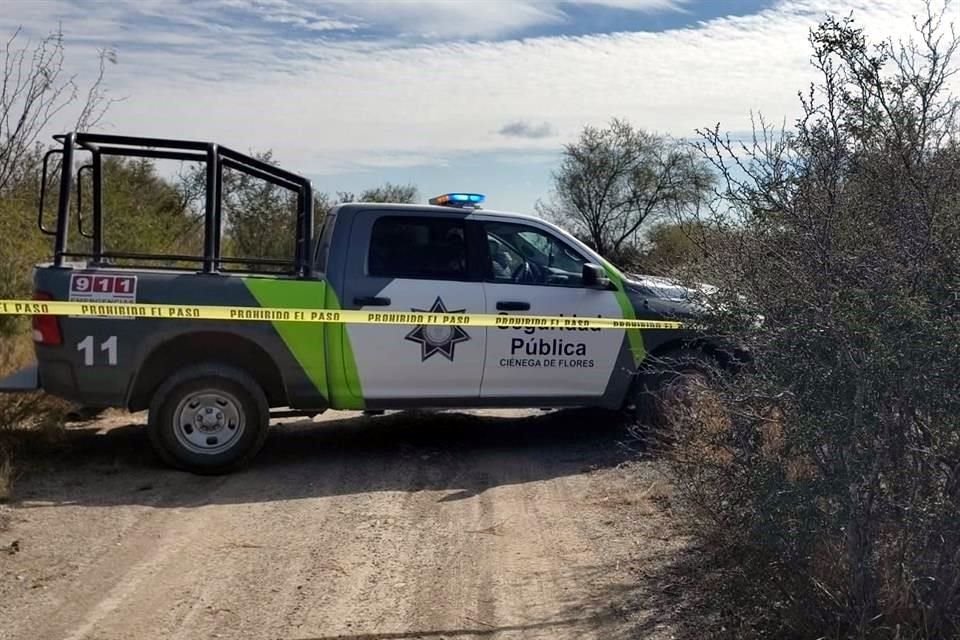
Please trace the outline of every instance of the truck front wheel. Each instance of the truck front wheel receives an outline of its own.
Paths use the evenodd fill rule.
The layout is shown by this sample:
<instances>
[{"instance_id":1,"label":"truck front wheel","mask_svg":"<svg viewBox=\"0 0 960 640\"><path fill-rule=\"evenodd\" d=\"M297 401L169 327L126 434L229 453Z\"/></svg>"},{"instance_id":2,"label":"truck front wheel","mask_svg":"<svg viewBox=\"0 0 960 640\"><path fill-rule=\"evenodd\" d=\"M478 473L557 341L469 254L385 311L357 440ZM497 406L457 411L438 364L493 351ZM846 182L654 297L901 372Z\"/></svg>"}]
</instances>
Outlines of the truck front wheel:
<instances>
[{"instance_id":1,"label":"truck front wheel","mask_svg":"<svg viewBox=\"0 0 960 640\"><path fill-rule=\"evenodd\" d=\"M269 407L264 392L252 377L241 370L228 366L211 363L191 366L177 371L157 389L150 404L148 430L151 443L159 457L172 466L198 474L219 474L238 468L251 460L263 445L268 431Z\"/></svg>"}]
</instances>

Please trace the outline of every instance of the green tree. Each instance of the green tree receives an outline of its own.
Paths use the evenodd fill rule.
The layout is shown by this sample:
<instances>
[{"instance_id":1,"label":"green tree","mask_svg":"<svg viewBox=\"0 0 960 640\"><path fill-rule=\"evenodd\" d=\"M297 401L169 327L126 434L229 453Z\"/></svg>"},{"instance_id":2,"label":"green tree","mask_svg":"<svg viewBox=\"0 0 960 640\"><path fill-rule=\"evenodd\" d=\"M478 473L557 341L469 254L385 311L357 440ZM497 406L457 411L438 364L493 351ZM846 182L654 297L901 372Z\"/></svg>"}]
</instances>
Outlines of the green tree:
<instances>
[{"instance_id":1,"label":"green tree","mask_svg":"<svg viewBox=\"0 0 960 640\"><path fill-rule=\"evenodd\" d=\"M701 200L711 184L712 176L705 162L690 148L663 136L647 132L619 119L613 119L606 128L585 127L576 141L565 146L560 167L553 175L553 192L550 202L539 206L542 213L567 227L605 256L617 261L638 244L644 224Z\"/></svg>"},{"instance_id":2,"label":"green tree","mask_svg":"<svg viewBox=\"0 0 960 640\"><path fill-rule=\"evenodd\" d=\"M338 192L337 197L338 203L359 202L392 203L411 204L416 202L419 198L418 188L411 184L401 185L387 182L382 185L364 190L357 196L351 192Z\"/></svg>"},{"instance_id":3,"label":"green tree","mask_svg":"<svg viewBox=\"0 0 960 640\"><path fill-rule=\"evenodd\" d=\"M224 254L236 257L263 258L286 260L292 259L294 252L296 212L296 196L289 191L239 171L225 170L224 175L222 202L224 221ZM412 185L397 185L387 182L380 186L364 190L358 196L349 192L338 192L335 198L321 192L314 195L315 225L317 229L331 208L344 202L415 202L418 196L417 188ZM188 178L183 189L200 195L205 178L202 170L197 170ZM257 159L272 164L277 164L271 151L253 153Z\"/></svg>"},{"instance_id":4,"label":"green tree","mask_svg":"<svg viewBox=\"0 0 960 640\"><path fill-rule=\"evenodd\" d=\"M203 217L190 209L188 198L174 183L159 175L154 162L148 159L126 159L118 157L106 157L103 162L103 222L105 251L161 254L202 255ZM91 205L85 201L85 226L90 229ZM82 241L74 234L74 246ZM83 241L85 248L89 251L89 241ZM88 184L85 193L90 193Z\"/></svg>"},{"instance_id":5,"label":"green tree","mask_svg":"<svg viewBox=\"0 0 960 640\"><path fill-rule=\"evenodd\" d=\"M239 171L225 170L222 188L222 207L224 219L224 255L243 257L292 260L295 252L297 205L296 195L290 191ZM277 165L271 151L253 154L257 159L270 164Z\"/></svg>"},{"instance_id":6,"label":"green tree","mask_svg":"<svg viewBox=\"0 0 960 640\"><path fill-rule=\"evenodd\" d=\"M653 224L647 232L644 244L635 259L636 270L646 273L665 275L671 275L694 266L704 258L706 253L706 246L718 241L715 231L709 229L711 238L707 239L708 230L689 221L669 221L665 220Z\"/></svg>"},{"instance_id":7,"label":"green tree","mask_svg":"<svg viewBox=\"0 0 960 640\"><path fill-rule=\"evenodd\" d=\"M38 140L56 118L73 112L74 129L85 129L96 124L111 104L103 85L105 62L116 62L112 52L104 51L100 54L100 73L83 95L66 69L63 34L57 31L35 43L24 42L18 28L0 48L0 236L4 245L0 255L0 298L21 298L30 296L33 265L51 254L49 242L36 228L36 199L41 153ZM8 432L33 427L45 421L56 422L61 408L41 394L21 395L0 395L0 499L6 498L11 484L11 459L16 441ZM27 363L32 351L27 318L0 316L0 376Z\"/></svg>"},{"instance_id":8,"label":"green tree","mask_svg":"<svg viewBox=\"0 0 960 640\"><path fill-rule=\"evenodd\" d=\"M0 192L0 234L4 248L0 253L0 298L16 299L30 296L32 283L32 266L50 253L48 238L40 233L36 225L35 180L20 179ZM0 344L6 336L24 332L26 323L24 319L16 316L0 317ZM30 152L20 155L25 164L33 164L37 154ZM4 363L0 360L0 372L4 369Z\"/></svg>"}]
</instances>

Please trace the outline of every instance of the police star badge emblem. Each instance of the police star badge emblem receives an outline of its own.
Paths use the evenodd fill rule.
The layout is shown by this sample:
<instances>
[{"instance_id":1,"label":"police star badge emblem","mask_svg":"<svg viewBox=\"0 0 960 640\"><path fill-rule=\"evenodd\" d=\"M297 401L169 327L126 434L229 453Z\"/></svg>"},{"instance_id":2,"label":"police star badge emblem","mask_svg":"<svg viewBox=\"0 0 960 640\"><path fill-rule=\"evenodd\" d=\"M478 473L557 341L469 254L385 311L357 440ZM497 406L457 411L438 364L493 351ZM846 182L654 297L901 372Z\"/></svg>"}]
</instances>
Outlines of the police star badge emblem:
<instances>
[{"instance_id":1,"label":"police star badge emblem","mask_svg":"<svg viewBox=\"0 0 960 640\"><path fill-rule=\"evenodd\" d=\"M421 344L421 361L425 361L436 353L440 353L450 361L454 361L455 348L456 344L470 340L470 336L459 326L451 325L418 325L405 336L406 340ZM435 314L453 314L464 313L466 309L454 310L446 309L442 299L438 296L430 309L411 309L415 312Z\"/></svg>"}]
</instances>

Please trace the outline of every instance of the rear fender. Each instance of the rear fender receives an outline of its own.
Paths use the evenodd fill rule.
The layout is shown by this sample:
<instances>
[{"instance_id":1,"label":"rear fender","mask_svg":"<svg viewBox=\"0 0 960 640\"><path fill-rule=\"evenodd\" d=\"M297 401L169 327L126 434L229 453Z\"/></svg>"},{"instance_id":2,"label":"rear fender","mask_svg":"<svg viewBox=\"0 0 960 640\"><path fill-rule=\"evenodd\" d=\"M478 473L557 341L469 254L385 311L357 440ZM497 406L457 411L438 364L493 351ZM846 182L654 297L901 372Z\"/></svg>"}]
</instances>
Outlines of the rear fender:
<instances>
[{"instance_id":1,"label":"rear fender","mask_svg":"<svg viewBox=\"0 0 960 640\"><path fill-rule=\"evenodd\" d=\"M216 362L235 367L248 373L263 389L271 406L287 406L289 394L286 379L277 363L266 348L256 340L254 335L243 335L221 325L193 329L172 334L168 333L161 339L154 339L143 350L127 393L127 407L134 411L146 408L155 389L168 377L180 369L201 362Z\"/></svg>"}]
</instances>

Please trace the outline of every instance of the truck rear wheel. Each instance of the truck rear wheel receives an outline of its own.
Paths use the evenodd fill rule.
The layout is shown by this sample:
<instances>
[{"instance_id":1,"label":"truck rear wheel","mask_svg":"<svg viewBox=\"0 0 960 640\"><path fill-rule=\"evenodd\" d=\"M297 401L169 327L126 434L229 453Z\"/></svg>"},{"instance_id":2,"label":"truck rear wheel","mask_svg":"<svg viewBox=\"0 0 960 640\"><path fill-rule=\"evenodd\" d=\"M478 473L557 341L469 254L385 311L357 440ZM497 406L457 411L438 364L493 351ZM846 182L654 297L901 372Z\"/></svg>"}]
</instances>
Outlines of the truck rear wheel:
<instances>
[{"instance_id":1,"label":"truck rear wheel","mask_svg":"<svg viewBox=\"0 0 960 640\"><path fill-rule=\"evenodd\" d=\"M187 367L175 373L157 389L150 404L148 430L151 442L158 456L173 467L200 474L219 474L238 468L251 460L263 445L268 431L269 409L265 394L253 378L241 370L224 365L210 363Z\"/></svg>"}]
</instances>

